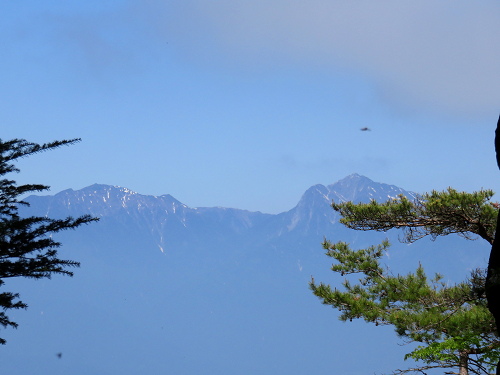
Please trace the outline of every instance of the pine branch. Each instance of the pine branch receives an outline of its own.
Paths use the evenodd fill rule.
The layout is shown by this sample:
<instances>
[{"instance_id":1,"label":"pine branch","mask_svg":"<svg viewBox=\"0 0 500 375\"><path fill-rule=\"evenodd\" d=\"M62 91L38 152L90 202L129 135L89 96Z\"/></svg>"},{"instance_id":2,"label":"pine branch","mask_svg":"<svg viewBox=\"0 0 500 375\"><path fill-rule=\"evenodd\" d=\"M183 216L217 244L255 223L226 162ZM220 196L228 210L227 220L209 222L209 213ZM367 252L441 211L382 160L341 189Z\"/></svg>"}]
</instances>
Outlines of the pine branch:
<instances>
[{"instance_id":1,"label":"pine branch","mask_svg":"<svg viewBox=\"0 0 500 375\"><path fill-rule=\"evenodd\" d=\"M70 260L62 260L57 257L57 249L62 245L52 239L51 235L68 229L75 229L80 226L98 220L88 215L84 215L76 218L56 219L35 216L20 218L18 214L19 205L30 206L27 202L18 200L19 196L31 192L49 190L48 186L37 184L28 184L17 186L14 180L0 179L0 287L4 284L3 278L22 277L38 279L43 278L50 278L54 274L59 274L71 276L74 274L67 268L79 267L81 263ZM41 145L21 139L15 139L4 143L0 138L0 176L10 173L19 171L12 162L20 158L63 146L78 143L80 139L57 141ZM8 318L5 312L10 309L28 308L26 304L19 300L19 293L3 292L0 296L0 306L4 311L0 313L0 326L16 328L18 324ZM5 340L0 338L0 344L5 344Z\"/></svg>"}]
</instances>

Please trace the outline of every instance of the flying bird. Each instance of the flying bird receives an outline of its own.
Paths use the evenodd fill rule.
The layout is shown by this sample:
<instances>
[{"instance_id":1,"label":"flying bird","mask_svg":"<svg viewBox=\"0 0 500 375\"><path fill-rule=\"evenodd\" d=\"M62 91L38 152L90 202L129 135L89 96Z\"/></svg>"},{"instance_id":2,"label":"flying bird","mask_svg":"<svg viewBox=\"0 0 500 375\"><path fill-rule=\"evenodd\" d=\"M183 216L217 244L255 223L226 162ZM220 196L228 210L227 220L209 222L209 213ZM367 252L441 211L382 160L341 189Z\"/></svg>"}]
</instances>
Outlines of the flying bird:
<instances>
[{"instance_id":1,"label":"flying bird","mask_svg":"<svg viewBox=\"0 0 500 375\"><path fill-rule=\"evenodd\" d=\"M62 357L62 353L57 353L56 355L60 360Z\"/></svg>"},{"instance_id":2,"label":"flying bird","mask_svg":"<svg viewBox=\"0 0 500 375\"><path fill-rule=\"evenodd\" d=\"M359 130L364 131L370 131L372 130L367 127L363 127L365 128L362 128Z\"/></svg>"}]
</instances>

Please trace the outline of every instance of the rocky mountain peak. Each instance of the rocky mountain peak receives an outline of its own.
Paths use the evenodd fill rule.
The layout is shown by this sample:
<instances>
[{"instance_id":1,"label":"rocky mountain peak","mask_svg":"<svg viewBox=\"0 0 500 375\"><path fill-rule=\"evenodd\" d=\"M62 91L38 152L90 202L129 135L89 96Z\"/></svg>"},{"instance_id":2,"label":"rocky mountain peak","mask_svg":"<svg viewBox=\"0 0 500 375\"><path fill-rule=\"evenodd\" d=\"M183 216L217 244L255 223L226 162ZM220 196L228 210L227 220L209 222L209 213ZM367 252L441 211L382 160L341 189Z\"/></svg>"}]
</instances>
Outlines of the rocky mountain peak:
<instances>
[{"instance_id":1,"label":"rocky mountain peak","mask_svg":"<svg viewBox=\"0 0 500 375\"><path fill-rule=\"evenodd\" d=\"M356 203L360 202L367 203L372 200L377 200L379 203L396 197L401 194L412 197L414 197L414 193L405 190L394 185L390 185L376 182L364 176L354 173L332 184L327 186L330 192L331 198L339 202L352 201Z\"/></svg>"}]
</instances>

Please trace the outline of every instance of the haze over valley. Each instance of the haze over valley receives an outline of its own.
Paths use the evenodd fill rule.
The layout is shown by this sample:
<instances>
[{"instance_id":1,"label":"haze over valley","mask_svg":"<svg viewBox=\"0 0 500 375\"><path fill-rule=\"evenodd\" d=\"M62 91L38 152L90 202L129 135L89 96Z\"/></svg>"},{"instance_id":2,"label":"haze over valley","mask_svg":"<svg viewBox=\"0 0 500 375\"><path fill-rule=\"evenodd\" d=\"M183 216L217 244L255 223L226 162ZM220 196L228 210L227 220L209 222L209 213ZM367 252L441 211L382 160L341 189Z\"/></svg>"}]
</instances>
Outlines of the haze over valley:
<instances>
[{"instance_id":1,"label":"haze over valley","mask_svg":"<svg viewBox=\"0 0 500 375\"><path fill-rule=\"evenodd\" d=\"M63 243L59 258L81 261L81 266L72 278L55 277L51 280L8 280L4 288L18 291L29 307L27 311L15 311L10 314L20 325L17 330L1 330L7 341L0 363L5 372L11 374L90 374L161 374L166 372L174 374L332 374L383 373L409 364L401 359L411 349L398 346L400 342L390 327L376 327L362 322L342 323L337 320L337 311L322 305L307 287L311 276L337 286L342 281L330 270L331 260L325 256L321 244L324 236L333 241L344 240L359 248L378 243L388 236L393 245L383 260L398 273L416 270L420 261L429 275L439 270L452 282L464 280L471 268L485 266L489 248L480 241L466 241L456 236L420 241L412 245L399 244L397 233L374 233L349 230L338 223L338 216L329 205L332 201L384 201L402 194L412 197L413 193L392 185L378 183L355 173L328 186L314 185L303 194L295 207L278 215L221 207L189 207L169 195L153 196L144 195L119 187L95 184L79 190L65 190L51 196L31 196L26 199L32 207L22 209L23 215L37 215L58 218L88 214L99 217L101 221L58 236ZM354 351L364 354L366 361L345 361ZM62 352L61 361L55 355Z\"/></svg>"}]
</instances>

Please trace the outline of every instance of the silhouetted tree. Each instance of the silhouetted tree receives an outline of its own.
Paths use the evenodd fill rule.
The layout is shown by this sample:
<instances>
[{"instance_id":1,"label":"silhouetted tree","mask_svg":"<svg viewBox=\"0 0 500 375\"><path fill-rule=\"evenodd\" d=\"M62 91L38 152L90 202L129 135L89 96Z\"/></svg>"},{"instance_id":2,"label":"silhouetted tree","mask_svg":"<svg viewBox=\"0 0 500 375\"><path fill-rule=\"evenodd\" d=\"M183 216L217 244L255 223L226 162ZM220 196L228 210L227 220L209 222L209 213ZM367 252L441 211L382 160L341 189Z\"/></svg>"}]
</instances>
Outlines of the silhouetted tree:
<instances>
[{"instance_id":1,"label":"silhouetted tree","mask_svg":"<svg viewBox=\"0 0 500 375\"><path fill-rule=\"evenodd\" d=\"M83 224L99 220L88 215L76 218L68 217L64 219L53 219L46 217L19 217L18 212L19 205L30 206L27 202L20 200L21 196L27 193L49 190L48 186L36 184L28 184L17 186L15 181L3 177L11 172L20 172L13 163L17 159L41 152L54 149L64 145L71 145L81 140L78 139L58 141L41 145L29 142L23 139L16 139L4 142L0 138L0 176L4 178L0 180L0 286L4 285L4 279L16 277L24 277L37 279L44 278L50 278L52 274L60 274L72 276L73 274L68 268L80 266L79 262L68 260L62 260L57 257L57 249L62 245L53 239L51 235L66 229L74 229ZM19 293L3 292L0 295L0 306L3 310L0 314L0 324L5 328L9 326L15 328L19 326L6 315L6 310L13 309L27 308L27 304L18 299ZM0 344L5 344L5 340L0 338Z\"/></svg>"},{"instance_id":2,"label":"silhouetted tree","mask_svg":"<svg viewBox=\"0 0 500 375\"><path fill-rule=\"evenodd\" d=\"M344 321L360 318L378 325L393 325L398 335L411 342L424 343L405 357L423 361L426 365L416 368L396 371L396 373L417 372L433 368L459 368L459 374L464 375L469 373L488 374L498 361L500 353L500 342L494 319L487 306L485 291L486 276L484 270L475 270L467 281L450 287L440 282L442 276L438 274L430 281L420 265L416 271L405 276L391 274L381 266L379 261L390 244L386 241L376 247L354 251L344 242L333 244L325 240L323 245L328 255L338 261L330 268L342 276L357 273L364 275L359 284L353 286L346 278L343 284L344 292L323 283L316 284L313 278L310 285L313 292L325 304L331 305L342 312L340 319ZM373 201L367 204L347 202L337 204L332 202L332 208L341 214L341 223L350 228L360 230L386 231L393 228L403 229L402 242L410 243L429 235L433 238L454 233L468 239L478 236L493 244L499 204L490 202L493 192L489 190L471 193L459 192L450 188L446 191L422 194L412 201L402 195L384 203Z\"/></svg>"},{"instance_id":3,"label":"silhouetted tree","mask_svg":"<svg viewBox=\"0 0 500 375\"><path fill-rule=\"evenodd\" d=\"M494 243L493 241L488 265L488 269L486 281L486 293L489 309L496 321L497 329L500 328L500 232L500 222L498 222L496 227L495 238ZM498 119L495 135L495 147L497 164L500 169L500 118ZM500 360L497 365L496 374L500 375ZM496 220L500 220L499 216Z\"/></svg>"}]
</instances>

